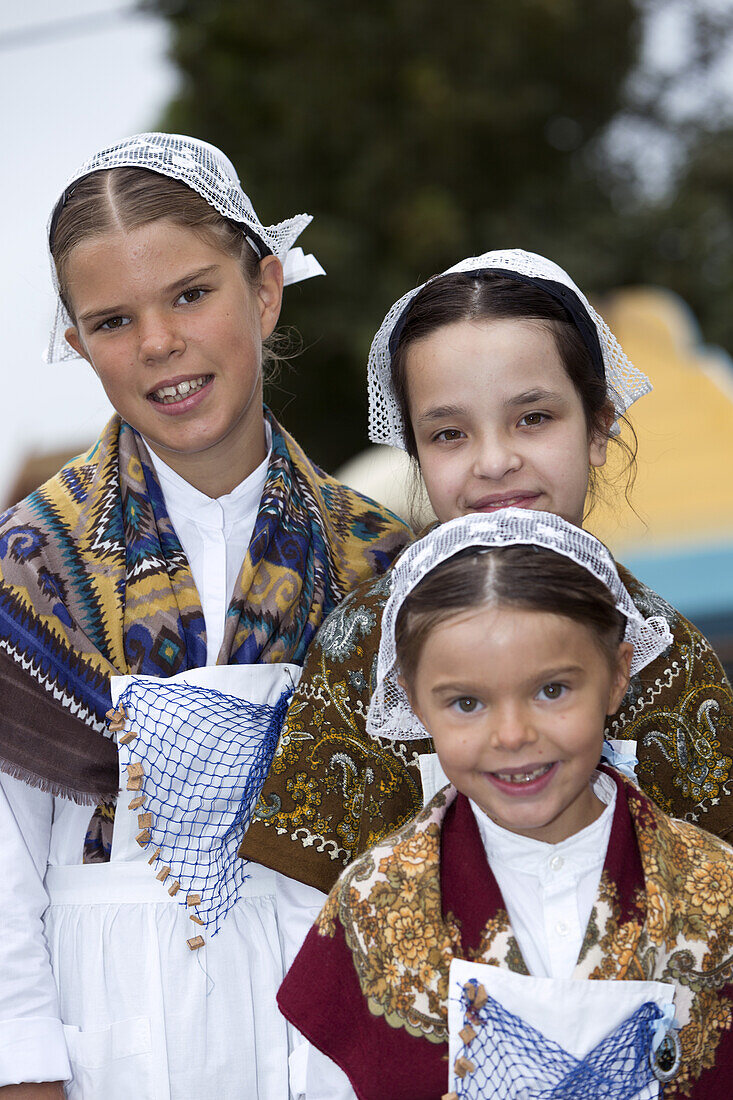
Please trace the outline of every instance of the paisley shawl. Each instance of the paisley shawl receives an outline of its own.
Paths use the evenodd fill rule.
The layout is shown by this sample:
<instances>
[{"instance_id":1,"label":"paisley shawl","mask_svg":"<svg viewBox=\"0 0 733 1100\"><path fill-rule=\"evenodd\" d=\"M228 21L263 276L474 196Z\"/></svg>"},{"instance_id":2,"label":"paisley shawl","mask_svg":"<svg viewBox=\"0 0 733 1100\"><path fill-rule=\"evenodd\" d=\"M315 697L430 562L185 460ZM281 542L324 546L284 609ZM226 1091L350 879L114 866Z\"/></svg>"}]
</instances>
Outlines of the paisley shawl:
<instances>
[{"instance_id":1,"label":"paisley shawl","mask_svg":"<svg viewBox=\"0 0 733 1100\"><path fill-rule=\"evenodd\" d=\"M447 1006L449 966L454 956L528 973L467 799L448 786L410 823L351 865L341 876L282 985L277 999L286 1017L347 1072L361 1100L437 1100L447 1091ZM680 1024L681 1066L675 1078L663 1087L665 1100L728 1100L733 1059L733 848L695 826L668 818L650 799L608 768L618 788L606 861L573 980L653 980L675 984L675 1015Z\"/></svg>"},{"instance_id":2,"label":"paisley shawl","mask_svg":"<svg viewBox=\"0 0 733 1100\"><path fill-rule=\"evenodd\" d=\"M290 706L270 771L240 854L260 862L327 892L344 866L417 813L423 805L418 756L433 751L431 741L390 742L369 737L364 726L374 681L383 607L389 594L390 574L362 583L323 624L305 661L303 675ZM692 821L721 837L730 837L733 827L733 693L714 651L698 630L665 601L619 566L620 577L643 615L664 615L674 636L673 646L634 677L619 710L607 721L607 737L637 740L638 776L642 788L669 814Z\"/></svg>"},{"instance_id":3,"label":"paisley shawl","mask_svg":"<svg viewBox=\"0 0 733 1100\"><path fill-rule=\"evenodd\" d=\"M0 767L34 785L89 803L114 794L118 785L116 746L104 736L110 675L129 673L166 677L206 663L206 632L202 609L186 557L166 510L163 494L141 437L115 415L89 453L73 460L45 485L0 517ZM255 526L227 614L225 633L217 663L301 662L323 618L366 576L383 572L410 537L409 529L387 510L331 478L314 466L297 444L268 414L272 429L272 451Z\"/></svg>"}]
</instances>

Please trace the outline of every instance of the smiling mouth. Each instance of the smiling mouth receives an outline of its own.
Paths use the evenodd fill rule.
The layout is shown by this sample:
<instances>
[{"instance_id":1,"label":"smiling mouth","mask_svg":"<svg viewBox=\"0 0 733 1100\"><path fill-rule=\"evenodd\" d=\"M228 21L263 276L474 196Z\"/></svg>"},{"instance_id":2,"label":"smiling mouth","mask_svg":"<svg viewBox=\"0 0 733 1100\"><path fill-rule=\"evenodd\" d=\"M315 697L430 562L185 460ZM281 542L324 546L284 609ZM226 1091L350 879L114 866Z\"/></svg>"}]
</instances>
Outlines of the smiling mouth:
<instances>
[{"instance_id":1,"label":"smiling mouth","mask_svg":"<svg viewBox=\"0 0 733 1100\"><path fill-rule=\"evenodd\" d=\"M148 395L149 399L161 404L173 404L184 400L202 388L213 379L213 375L210 374L179 382L176 386L165 386L153 391Z\"/></svg>"},{"instance_id":2,"label":"smiling mouth","mask_svg":"<svg viewBox=\"0 0 733 1100\"><path fill-rule=\"evenodd\" d=\"M525 771L519 770L513 770L509 772L495 771L490 774L502 782L520 786L528 784L533 782L545 775L554 767L553 763L540 765L530 770Z\"/></svg>"},{"instance_id":3,"label":"smiling mouth","mask_svg":"<svg viewBox=\"0 0 733 1100\"><path fill-rule=\"evenodd\" d=\"M539 497L540 493L522 493L501 497L487 498L477 501L469 507L471 511L489 511L498 510L509 507L527 507L534 503Z\"/></svg>"}]
</instances>

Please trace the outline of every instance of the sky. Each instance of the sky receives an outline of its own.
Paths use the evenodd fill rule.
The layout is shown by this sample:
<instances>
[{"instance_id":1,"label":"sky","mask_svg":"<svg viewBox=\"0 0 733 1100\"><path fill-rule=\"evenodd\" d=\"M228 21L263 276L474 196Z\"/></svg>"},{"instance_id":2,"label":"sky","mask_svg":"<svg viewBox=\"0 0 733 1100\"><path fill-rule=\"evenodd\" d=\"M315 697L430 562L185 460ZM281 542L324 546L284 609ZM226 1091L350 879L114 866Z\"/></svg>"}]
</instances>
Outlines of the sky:
<instances>
[{"instance_id":1,"label":"sky","mask_svg":"<svg viewBox=\"0 0 733 1100\"><path fill-rule=\"evenodd\" d=\"M46 366L41 360L55 307L45 233L49 213L70 175L99 148L131 133L154 128L176 85L176 75L166 56L168 29L163 20L130 12L125 0L26 0L23 4L0 3L0 88L3 170L0 174L0 237L3 261L0 265L0 330L4 335L4 412L0 437L0 502L26 454L65 448L81 450L94 440L112 411L89 365L78 361Z\"/></svg>"}]
</instances>

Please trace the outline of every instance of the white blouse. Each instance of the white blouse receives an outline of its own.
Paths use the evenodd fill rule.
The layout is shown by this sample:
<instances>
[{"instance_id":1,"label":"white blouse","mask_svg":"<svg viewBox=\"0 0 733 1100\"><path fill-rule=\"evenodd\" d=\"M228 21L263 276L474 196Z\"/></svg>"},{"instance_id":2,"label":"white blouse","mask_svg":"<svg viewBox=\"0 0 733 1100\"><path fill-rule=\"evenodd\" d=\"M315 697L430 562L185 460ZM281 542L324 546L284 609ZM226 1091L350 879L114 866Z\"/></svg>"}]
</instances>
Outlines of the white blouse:
<instances>
[{"instance_id":1,"label":"white blouse","mask_svg":"<svg viewBox=\"0 0 733 1100\"><path fill-rule=\"evenodd\" d=\"M133 1094L140 1100L217 1099L284 1100L289 1094L286 1025L273 1000L276 989L326 898L321 892L254 864L242 895L206 948L192 955L179 931L187 915L156 879L130 829L137 823L121 798L115 823L112 863L82 866L83 841L92 811L0 773L0 1085L71 1079L67 1095L84 1100L119 1100ZM207 627L209 665L215 663L220 648L228 603L251 536L267 470L267 459L232 493L215 501L205 497L153 456L171 519L186 553L201 600ZM85 1004L98 1000L91 1027L70 1025L77 1009L74 1000L80 965L85 971ZM204 1038L207 1060L191 1068L187 1036ZM186 1057L185 1081L172 1072L180 1052ZM237 1012L221 1013L234 995Z\"/></svg>"},{"instance_id":2,"label":"white blouse","mask_svg":"<svg viewBox=\"0 0 733 1100\"><path fill-rule=\"evenodd\" d=\"M186 481L150 450L149 453L163 492L168 513L186 555L202 606L207 631L207 665L215 665L223 639L227 610L252 534L265 483L272 445L272 435L269 423L265 421L267 454L263 462L230 493L218 498L210 498Z\"/></svg>"},{"instance_id":3,"label":"white blouse","mask_svg":"<svg viewBox=\"0 0 733 1100\"><path fill-rule=\"evenodd\" d=\"M598 888L609 841L616 799L616 787L611 778L599 772L593 777L593 791L605 807L598 819L580 832L557 844L544 843L503 829L494 822L471 800L471 805L488 859L506 905L511 924L530 974L538 977L569 978L576 965Z\"/></svg>"}]
</instances>

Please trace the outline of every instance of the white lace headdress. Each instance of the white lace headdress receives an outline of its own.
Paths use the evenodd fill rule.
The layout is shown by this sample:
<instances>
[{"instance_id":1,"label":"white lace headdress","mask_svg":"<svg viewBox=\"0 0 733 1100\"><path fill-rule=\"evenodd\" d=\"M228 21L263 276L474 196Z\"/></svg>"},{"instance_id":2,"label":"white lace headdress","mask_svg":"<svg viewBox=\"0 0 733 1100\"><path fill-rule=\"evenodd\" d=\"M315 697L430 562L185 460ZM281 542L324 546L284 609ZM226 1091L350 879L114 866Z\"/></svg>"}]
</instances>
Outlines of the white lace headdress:
<instances>
[{"instance_id":1,"label":"white lace headdress","mask_svg":"<svg viewBox=\"0 0 733 1100\"><path fill-rule=\"evenodd\" d=\"M144 168L183 182L199 194L224 217L242 225L245 238L260 258L273 253L283 264L285 286L325 272L314 256L304 254L302 248L293 248L293 243L313 218L307 214L300 214L274 225L263 226L241 185L232 162L217 148L201 140L181 135L154 132L135 135L100 151L90 158L72 175L52 212L48 225L49 251L58 216L77 182L94 172L121 167ZM44 359L50 363L79 358L65 340L64 333L72 322L60 298L55 266L51 257L52 276L58 300L56 313Z\"/></svg>"},{"instance_id":2,"label":"white lace headdress","mask_svg":"<svg viewBox=\"0 0 733 1100\"><path fill-rule=\"evenodd\" d=\"M609 397L613 403L617 417L623 415L633 402L653 389L649 379L631 363L605 322L589 303L584 295L561 267L540 255L518 249L492 251L465 259L407 293L391 307L373 340L368 362L369 434L371 441L406 449L403 421L392 383L391 360L395 337L399 332L411 302L425 285L450 274L494 272L542 286L564 305L573 318L592 354L597 337L599 368L603 370Z\"/></svg>"},{"instance_id":3,"label":"white lace headdress","mask_svg":"<svg viewBox=\"0 0 733 1100\"><path fill-rule=\"evenodd\" d=\"M619 577L614 561L605 546L590 534L552 513L510 507L491 514L475 513L449 521L437 527L406 550L392 570L390 594L383 613L381 638L377 662L376 687L369 706L366 728L370 735L395 740L409 740L427 737L427 732L411 708L407 695L399 683L395 635L397 616L406 598L419 581L440 563L469 547L490 548L522 544L546 548L573 560L591 573L611 591L617 609L626 617L625 640L634 645L631 669L632 676L652 661L671 644L673 637L667 620L660 614L643 619Z\"/></svg>"}]
</instances>

